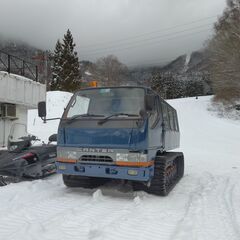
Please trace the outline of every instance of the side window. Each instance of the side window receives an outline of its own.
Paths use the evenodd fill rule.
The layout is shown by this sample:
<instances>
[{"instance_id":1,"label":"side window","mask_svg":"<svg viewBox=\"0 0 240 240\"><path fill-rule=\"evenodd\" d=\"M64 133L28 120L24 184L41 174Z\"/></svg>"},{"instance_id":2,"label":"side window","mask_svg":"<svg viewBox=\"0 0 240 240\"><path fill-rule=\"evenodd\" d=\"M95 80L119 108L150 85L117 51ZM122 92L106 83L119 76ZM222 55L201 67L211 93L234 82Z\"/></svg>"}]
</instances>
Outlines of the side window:
<instances>
[{"instance_id":1,"label":"side window","mask_svg":"<svg viewBox=\"0 0 240 240\"><path fill-rule=\"evenodd\" d=\"M163 121L165 128L166 129L170 129L169 119L167 106L164 102L160 103L162 104L162 109Z\"/></svg>"},{"instance_id":2,"label":"side window","mask_svg":"<svg viewBox=\"0 0 240 240\"><path fill-rule=\"evenodd\" d=\"M176 121L174 120L176 120L175 111L176 110L172 110L173 120L174 127L173 130L176 131L177 131Z\"/></svg>"},{"instance_id":3,"label":"side window","mask_svg":"<svg viewBox=\"0 0 240 240\"><path fill-rule=\"evenodd\" d=\"M179 131L179 127L178 122L177 113L178 112L174 111L174 115L175 125L175 130L178 131Z\"/></svg>"},{"instance_id":4,"label":"side window","mask_svg":"<svg viewBox=\"0 0 240 240\"><path fill-rule=\"evenodd\" d=\"M173 110L169 107L168 106L168 111L170 123L170 129L173 130L175 129L174 124L175 126L174 122L174 119Z\"/></svg>"},{"instance_id":5,"label":"side window","mask_svg":"<svg viewBox=\"0 0 240 240\"><path fill-rule=\"evenodd\" d=\"M151 128L155 128L158 123L160 119L160 115L159 106L160 102L159 104L159 99L157 96L155 99L154 106L154 110L150 117L150 124Z\"/></svg>"}]
</instances>

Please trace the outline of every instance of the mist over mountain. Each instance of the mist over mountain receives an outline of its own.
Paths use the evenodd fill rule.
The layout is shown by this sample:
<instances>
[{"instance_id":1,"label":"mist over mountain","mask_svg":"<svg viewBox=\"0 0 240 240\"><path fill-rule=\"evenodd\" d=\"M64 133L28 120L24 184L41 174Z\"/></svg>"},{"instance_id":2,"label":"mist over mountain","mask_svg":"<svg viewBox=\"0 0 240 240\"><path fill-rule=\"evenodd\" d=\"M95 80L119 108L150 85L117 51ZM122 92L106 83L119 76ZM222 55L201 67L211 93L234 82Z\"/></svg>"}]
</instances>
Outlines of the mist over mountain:
<instances>
[{"instance_id":1,"label":"mist over mountain","mask_svg":"<svg viewBox=\"0 0 240 240\"><path fill-rule=\"evenodd\" d=\"M199 51L195 51L193 52L189 55L185 54L178 57L167 64L163 66L140 67L134 69L130 69L131 77L133 81L138 83L139 84L143 84L148 85L151 78L154 73L171 73L176 75L180 78L184 78L187 80L190 76L202 74L208 74L209 70L209 64L208 55L206 51L205 50L201 50Z\"/></svg>"},{"instance_id":2,"label":"mist over mountain","mask_svg":"<svg viewBox=\"0 0 240 240\"><path fill-rule=\"evenodd\" d=\"M207 75L209 66L208 55L206 51L203 50L199 51L194 51L189 55L185 54L178 57L167 64L162 66L141 66L127 69L121 77L123 80L121 84L130 85L149 85L153 74L158 73L169 73L174 74L177 78L181 79L185 79L187 81L190 79L199 79L199 75L203 74ZM23 42L16 40L11 40L0 38L0 50L4 52L8 53L21 58L33 64L38 65L41 77L51 79L51 67L46 65L46 59L43 57L47 54L49 58L50 52L40 49ZM83 80L87 82L97 80L101 82L102 75L96 71L95 63L84 59L80 59L80 63ZM210 86L209 82L207 79L206 88L206 93L209 92ZM49 61L47 65L51 65L51 61ZM49 68L46 74L46 66Z\"/></svg>"},{"instance_id":3,"label":"mist over mountain","mask_svg":"<svg viewBox=\"0 0 240 240\"><path fill-rule=\"evenodd\" d=\"M44 52L44 50L37 48L19 40L17 40L7 39L0 36L0 51L2 51L8 53L8 54L16 56L26 60L26 61L33 62L34 64L33 57L36 55L40 53Z\"/></svg>"}]
</instances>

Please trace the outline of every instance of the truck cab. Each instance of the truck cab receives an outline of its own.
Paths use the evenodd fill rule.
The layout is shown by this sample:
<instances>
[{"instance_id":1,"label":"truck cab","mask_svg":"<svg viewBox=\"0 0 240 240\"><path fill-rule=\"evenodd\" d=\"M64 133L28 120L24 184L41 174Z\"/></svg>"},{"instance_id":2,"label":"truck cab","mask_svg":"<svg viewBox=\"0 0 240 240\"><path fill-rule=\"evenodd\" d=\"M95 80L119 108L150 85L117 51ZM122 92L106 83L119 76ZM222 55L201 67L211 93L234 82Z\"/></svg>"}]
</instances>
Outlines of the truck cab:
<instances>
[{"instance_id":1,"label":"truck cab","mask_svg":"<svg viewBox=\"0 0 240 240\"><path fill-rule=\"evenodd\" d=\"M183 154L179 153L167 152L178 147L179 147L180 137L179 128L176 110L172 107L149 88L141 87L106 87L102 88L93 88L80 90L73 95L66 108L60 121L58 132L57 161L57 172L63 175L64 184L70 187L78 186L83 187L96 186L102 183L108 179L119 179L132 181L135 190L145 190L151 193L162 195L167 195L170 190L183 175ZM164 175L163 178L167 181L169 186L159 186L157 190L152 191L152 187L161 171Z\"/></svg>"}]
</instances>

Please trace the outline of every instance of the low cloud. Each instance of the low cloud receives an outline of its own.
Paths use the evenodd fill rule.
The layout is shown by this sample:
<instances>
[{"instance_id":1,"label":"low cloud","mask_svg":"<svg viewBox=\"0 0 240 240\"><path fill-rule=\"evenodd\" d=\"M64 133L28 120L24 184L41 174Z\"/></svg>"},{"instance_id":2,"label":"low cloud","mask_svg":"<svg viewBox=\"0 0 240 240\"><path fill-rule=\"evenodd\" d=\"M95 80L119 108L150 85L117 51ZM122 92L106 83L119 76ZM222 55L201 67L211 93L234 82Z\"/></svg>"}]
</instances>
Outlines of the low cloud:
<instances>
[{"instance_id":1,"label":"low cloud","mask_svg":"<svg viewBox=\"0 0 240 240\"><path fill-rule=\"evenodd\" d=\"M0 17L0 34L7 37L20 39L40 48L53 50L57 39L61 39L68 28L72 31L73 36L76 43L80 60L88 59L93 61L102 56L109 54L113 54L119 57L120 60L130 66L141 63L149 64L165 62L179 55L193 51L202 47L204 42L211 36L213 24L221 14L225 6L225 0L115 0L73 0L69 1L63 0L1 0Z\"/></svg>"}]
</instances>

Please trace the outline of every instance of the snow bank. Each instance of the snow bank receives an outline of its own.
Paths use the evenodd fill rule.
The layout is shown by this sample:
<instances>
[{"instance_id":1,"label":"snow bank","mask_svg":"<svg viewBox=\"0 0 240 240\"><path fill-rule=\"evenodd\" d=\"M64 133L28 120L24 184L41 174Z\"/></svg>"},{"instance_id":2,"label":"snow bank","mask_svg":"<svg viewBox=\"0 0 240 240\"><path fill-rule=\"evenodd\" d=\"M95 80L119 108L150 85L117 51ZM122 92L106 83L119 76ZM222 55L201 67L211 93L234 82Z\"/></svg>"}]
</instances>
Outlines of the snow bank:
<instances>
[{"instance_id":1,"label":"snow bank","mask_svg":"<svg viewBox=\"0 0 240 240\"><path fill-rule=\"evenodd\" d=\"M209 111L210 111L217 116L221 118L226 118L230 120L240 121L240 110L236 110L236 106L239 105L240 107L240 101L236 101L230 104L224 104L221 102L212 101L212 104L208 107Z\"/></svg>"},{"instance_id":2,"label":"snow bank","mask_svg":"<svg viewBox=\"0 0 240 240\"><path fill-rule=\"evenodd\" d=\"M193 98L177 99L167 101L177 109L180 123L181 139L181 149L184 153L186 158L186 172L196 172L196 166L199 171L208 171L216 173L227 172L225 171L231 172L233 167L240 168L239 148L240 146L240 125L238 121L231 121L224 118L220 118L208 111L208 109L211 104L212 97L209 96L205 97L201 97L198 99Z\"/></svg>"},{"instance_id":3,"label":"snow bank","mask_svg":"<svg viewBox=\"0 0 240 240\"><path fill-rule=\"evenodd\" d=\"M45 125L43 122L38 116L38 112L34 109L35 110L29 110L28 113L28 132L39 137L42 141L47 142L48 142L48 137L52 134L57 133L58 126L59 122L59 120L48 121ZM57 118L62 116L64 109L69 101L72 95L71 93L58 91L50 91L52 92L47 92L47 98L46 102L47 108L47 118Z\"/></svg>"}]
</instances>

